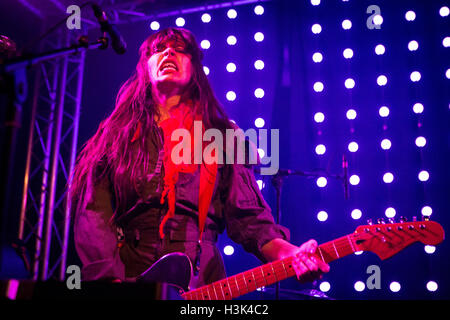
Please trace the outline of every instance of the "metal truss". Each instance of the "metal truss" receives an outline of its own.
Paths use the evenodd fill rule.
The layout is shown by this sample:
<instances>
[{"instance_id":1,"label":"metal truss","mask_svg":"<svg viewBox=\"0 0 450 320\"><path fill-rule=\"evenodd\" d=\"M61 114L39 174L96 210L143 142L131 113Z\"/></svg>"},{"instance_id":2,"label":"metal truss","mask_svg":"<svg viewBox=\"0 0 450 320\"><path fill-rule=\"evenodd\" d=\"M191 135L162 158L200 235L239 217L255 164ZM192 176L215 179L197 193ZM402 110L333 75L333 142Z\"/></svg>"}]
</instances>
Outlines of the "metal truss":
<instances>
[{"instance_id":1,"label":"metal truss","mask_svg":"<svg viewBox=\"0 0 450 320\"><path fill-rule=\"evenodd\" d=\"M70 224L70 203L65 200L70 177L75 163L80 112L85 51L78 54L41 62L38 68L35 83L28 143L26 164L18 233L18 241L24 252L23 257L27 263L26 251L32 253L28 264L32 280L46 280L52 277L63 281L65 274ZM64 47L76 42L77 32L61 29L49 38L44 39L41 48L43 52Z\"/></svg>"},{"instance_id":2,"label":"metal truss","mask_svg":"<svg viewBox=\"0 0 450 320\"><path fill-rule=\"evenodd\" d=\"M235 7L255 3L262 3L272 1L270 0L249 0L227 1L200 1L204 3L200 5L195 1L175 1L165 6L163 5L164 1L128 1L104 0L99 2L102 7L107 13L111 22L118 25L123 24L140 21L147 20L151 23L151 19L155 19L162 18L184 14L188 14L196 12L202 12L211 11L219 9Z\"/></svg>"}]
</instances>

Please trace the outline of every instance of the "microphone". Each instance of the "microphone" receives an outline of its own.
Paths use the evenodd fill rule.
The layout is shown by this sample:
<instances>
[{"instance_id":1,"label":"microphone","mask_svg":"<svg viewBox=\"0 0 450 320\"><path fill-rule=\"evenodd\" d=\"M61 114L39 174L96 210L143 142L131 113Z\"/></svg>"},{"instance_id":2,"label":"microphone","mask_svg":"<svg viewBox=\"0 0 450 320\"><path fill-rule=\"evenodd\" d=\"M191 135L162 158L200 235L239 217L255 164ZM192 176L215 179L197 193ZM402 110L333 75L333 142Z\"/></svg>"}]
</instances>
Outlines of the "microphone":
<instances>
[{"instance_id":1,"label":"microphone","mask_svg":"<svg viewBox=\"0 0 450 320\"><path fill-rule=\"evenodd\" d=\"M124 40L120 34L114 26L109 23L106 13L96 4L92 4L92 9L93 7L94 14L98 21L101 27L101 31L107 33L111 39L111 43L112 47L116 53L121 54L125 54L127 46Z\"/></svg>"},{"instance_id":2,"label":"microphone","mask_svg":"<svg viewBox=\"0 0 450 320\"><path fill-rule=\"evenodd\" d=\"M282 169L280 168L274 176L286 176L293 175L297 174L297 172L289 169ZM254 166L253 168L253 172L256 174L261 175L262 173L261 167L257 166Z\"/></svg>"},{"instance_id":3,"label":"microphone","mask_svg":"<svg viewBox=\"0 0 450 320\"><path fill-rule=\"evenodd\" d=\"M342 158L343 177L344 183L344 195L346 200L350 199L349 198L349 187L348 182L349 184L348 171L348 162L344 154Z\"/></svg>"}]
</instances>

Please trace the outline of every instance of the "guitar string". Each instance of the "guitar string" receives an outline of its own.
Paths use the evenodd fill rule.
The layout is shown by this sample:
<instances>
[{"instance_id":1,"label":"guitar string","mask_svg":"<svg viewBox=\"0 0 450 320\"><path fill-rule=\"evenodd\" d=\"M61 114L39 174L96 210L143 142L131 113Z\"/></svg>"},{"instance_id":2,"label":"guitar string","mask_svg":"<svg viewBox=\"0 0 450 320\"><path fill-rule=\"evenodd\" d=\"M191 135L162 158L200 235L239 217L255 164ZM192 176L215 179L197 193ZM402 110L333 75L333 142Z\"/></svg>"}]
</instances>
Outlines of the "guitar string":
<instances>
[{"instance_id":1,"label":"guitar string","mask_svg":"<svg viewBox=\"0 0 450 320\"><path fill-rule=\"evenodd\" d=\"M191 295L195 292L199 293L206 289L209 297L208 287L213 286L211 287L215 290L214 286L216 286L227 281L230 293L233 293L232 287L229 284L229 280L227 279L233 278L240 281L243 280L245 283L245 273L251 273L255 280L262 281L264 278L264 282L267 283L266 276L262 272L261 276L253 274L257 270L265 271L262 269L271 265L271 268L275 271L274 276L275 278L279 278L275 275L279 272L272 267L276 263L281 263L283 264L287 262L290 263L294 256L292 256L284 259L278 260L255 268L226 278L210 284L190 291L185 293ZM349 240L354 240L360 238L361 234L353 233L335 240L324 243L318 246L318 249L326 250L325 248L328 246L333 246L333 244L337 251L344 249L349 249L350 252L358 252L353 249L353 243ZM241 291L237 286L237 292L241 295ZM367 233L373 236L373 232L370 231ZM239 276L243 276L243 279L239 280ZM221 295L225 298L224 294ZM223 290L221 286L222 294ZM288 273L285 271L286 275Z\"/></svg>"},{"instance_id":2,"label":"guitar string","mask_svg":"<svg viewBox=\"0 0 450 320\"><path fill-rule=\"evenodd\" d=\"M202 290L208 290L208 287L212 287L215 291L215 286L219 285L225 281L230 278L234 278L240 281L244 281L245 283L245 274L252 274L256 281L260 281L265 280L263 281L267 283L263 274L259 275L255 275L255 271L261 270L264 271L263 268L269 265L273 265L277 263L288 263L292 262L293 256L284 259L275 261L255 268L236 275L231 276L227 278L193 290L188 292L192 294L197 291L199 294ZM320 245L318 248L324 249L326 245L327 246L332 246L334 242L336 248L342 249L345 248L349 248L353 252L355 251L349 246L349 242L348 237L354 238L354 234L350 234L350 235L343 237L337 239ZM230 291L232 291L232 287L229 285ZM244 279L239 279L239 276L243 277ZM241 290L238 290L239 295ZM209 297L210 295L208 291L207 291ZM284 272L288 275L286 271ZM275 272L278 273L278 271Z\"/></svg>"}]
</instances>

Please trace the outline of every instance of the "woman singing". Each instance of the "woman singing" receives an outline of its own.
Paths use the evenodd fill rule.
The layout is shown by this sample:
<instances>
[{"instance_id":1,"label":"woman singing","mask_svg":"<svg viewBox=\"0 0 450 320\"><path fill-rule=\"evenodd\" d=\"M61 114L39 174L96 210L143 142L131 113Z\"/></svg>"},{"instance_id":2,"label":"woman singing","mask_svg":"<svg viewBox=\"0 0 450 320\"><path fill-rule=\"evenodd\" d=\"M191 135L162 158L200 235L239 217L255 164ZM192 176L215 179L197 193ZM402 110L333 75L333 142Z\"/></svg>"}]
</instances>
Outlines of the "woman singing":
<instances>
[{"instance_id":1,"label":"woman singing","mask_svg":"<svg viewBox=\"0 0 450 320\"><path fill-rule=\"evenodd\" d=\"M170 155L178 141L172 141L172 133L179 128L192 132L194 121L200 121L203 131L213 128L223 131L235 128L216 98L202 67L202 53L193 35L185 29L169 28L153 34L144 41L139 50L139 60L135 72L119 91L114 111L101 123L97 132L85 145L77 161L70 190L74 211L74 232L76 249L83 264L82 275L84 280L108 279L118 281L132 280L151 266L157 259L170 252L184 252L198 270L198 276L191 286L193 288L216 281L226 276L223 260L216 244L218 235L226 229L228 236L264 262L296 255L294 266L299 280L312 281L330 268L313 254L318 244L312 239L299 247L289 243L289 230L275 224L269 207L262 197L250 167L244 164L222 164L204 160L199 164L174 162Z\"/></svg>"}]
</instances>

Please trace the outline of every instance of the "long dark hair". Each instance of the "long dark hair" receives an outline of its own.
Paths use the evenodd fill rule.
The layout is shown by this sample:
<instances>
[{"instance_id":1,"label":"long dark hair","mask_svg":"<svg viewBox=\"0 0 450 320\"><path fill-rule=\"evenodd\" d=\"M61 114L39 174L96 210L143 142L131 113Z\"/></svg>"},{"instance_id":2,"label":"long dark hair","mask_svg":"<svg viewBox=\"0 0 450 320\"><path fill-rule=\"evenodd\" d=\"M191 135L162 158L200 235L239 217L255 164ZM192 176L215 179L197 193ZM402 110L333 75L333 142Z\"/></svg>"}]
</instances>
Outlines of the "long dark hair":
<instances>
[{"instance_id":1,"label":"long dark hair","mask_svg":"<svg viewBox=\"0 0 450 320\"><path fill-rule=\"evenodd\" d=\"M222 131L231 128L231 124L224 110L215 96L208 79L204 72L202 63L203 55L192 33L186 29L178 28L167 28L151 35L141 45L139 51L139 60L134 73L121 87L117 96L115 107L111 115L101 122L97 131L85 144L77 160L69 190L70 199L76 200L82 197L87 181L91 177L101 180L108 171L113 187L116 209L121 208L126 201L126 195L123 191L124 183L135 185L142 172L148 172L149 167L149 155L146 146L146 139L150 131L155 124L154 117L159 117L159 112L152 98L152 92L147 63L148 59L155 51L157 45L166 41L180 41L184 43L186 52L190 54L193 68L193 74L190 82L184 92L183 98L192 100L196 110L191 110L196 114L202 114L204 127L209 128L216 128ZM139 126L141 134L138 140L131 142Z\"/></svg>"}]
</instances>

